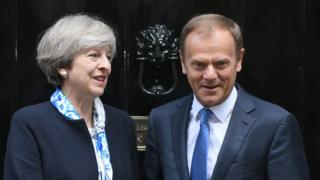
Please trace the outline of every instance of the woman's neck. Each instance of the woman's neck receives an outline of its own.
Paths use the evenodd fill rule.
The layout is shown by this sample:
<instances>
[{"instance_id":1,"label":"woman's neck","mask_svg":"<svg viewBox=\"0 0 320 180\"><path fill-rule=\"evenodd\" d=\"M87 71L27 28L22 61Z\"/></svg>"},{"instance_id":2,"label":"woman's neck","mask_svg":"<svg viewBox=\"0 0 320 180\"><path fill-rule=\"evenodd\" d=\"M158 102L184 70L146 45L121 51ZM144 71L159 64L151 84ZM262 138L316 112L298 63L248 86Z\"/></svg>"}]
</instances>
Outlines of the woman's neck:
<instances>
[{"instance_id":1,"label":"woman's neck","mask_svg":"<svg viewBox=\"0 0 320 180\"><path fill-rule=\"evenodd\" d=\"M67 89L63 89L62 87L62 90L64 94L71 102L76 111L79 113L80 117L80 118L84 119L88 128L93 128L93 104L94 98L88 97L86 97L86 96Z\"/></svg>"}]
</instances>

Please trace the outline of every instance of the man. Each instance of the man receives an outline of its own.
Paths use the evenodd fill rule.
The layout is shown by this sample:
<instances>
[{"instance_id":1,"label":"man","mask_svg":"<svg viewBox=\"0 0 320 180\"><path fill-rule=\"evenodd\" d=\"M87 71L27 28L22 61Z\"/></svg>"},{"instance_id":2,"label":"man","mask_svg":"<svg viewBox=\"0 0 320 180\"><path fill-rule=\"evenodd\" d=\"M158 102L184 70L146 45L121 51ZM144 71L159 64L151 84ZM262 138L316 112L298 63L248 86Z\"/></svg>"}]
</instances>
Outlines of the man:
<instances>
[{"instance_id":1,"label":"man","mask_svg":"<svg viewBox=\"0 0 320 180\"><path fill-rule=\"evenodd\" d=\"M181 32L180 43L180 56L183 73L187 76L188 81L193 91L193 94L161 106L152 110L149 117L149 126L144 168L144 173L147 179L154 180L158 179L173 180L202 180L206 179L221 180L309 180L309 175L302 140L297 122L294 116L282 108L247 94L239 85L235 84L236 76L241 69L244 52L240 28L234 21L221 15L213 14L207 14L195 17L186 24Z\"/></svg>"}]
</instances>

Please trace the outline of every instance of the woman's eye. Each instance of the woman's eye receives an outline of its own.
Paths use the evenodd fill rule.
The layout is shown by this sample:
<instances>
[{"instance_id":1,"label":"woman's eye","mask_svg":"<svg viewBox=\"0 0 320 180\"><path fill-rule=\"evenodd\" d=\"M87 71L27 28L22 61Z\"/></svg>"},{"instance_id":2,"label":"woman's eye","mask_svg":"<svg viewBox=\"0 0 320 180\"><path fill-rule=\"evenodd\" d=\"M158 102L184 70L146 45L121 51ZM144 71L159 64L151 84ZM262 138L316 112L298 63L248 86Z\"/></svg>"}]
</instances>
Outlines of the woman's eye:
<instances>
[{"instance_id":1,"label":"woman's eye","mask_svg":"<svg viewBox=\"0 0 320 180\"><path fill-rule=\"evenodd\" d=\"M98 54L96 53L92 53L88 55L90 56L89 57L97 58L98 56Z\"/></svg>"},{"instance_id":2,"label":"woman's eye","mask_svg":"<svg viewBox=\"0 0 320 180\"><path fill-rule=\"evenodd\" d=\"M112 57L110 53L106 53L105 56L109 61L110 59L111 61Z\"/></svg>"}]
</instances>

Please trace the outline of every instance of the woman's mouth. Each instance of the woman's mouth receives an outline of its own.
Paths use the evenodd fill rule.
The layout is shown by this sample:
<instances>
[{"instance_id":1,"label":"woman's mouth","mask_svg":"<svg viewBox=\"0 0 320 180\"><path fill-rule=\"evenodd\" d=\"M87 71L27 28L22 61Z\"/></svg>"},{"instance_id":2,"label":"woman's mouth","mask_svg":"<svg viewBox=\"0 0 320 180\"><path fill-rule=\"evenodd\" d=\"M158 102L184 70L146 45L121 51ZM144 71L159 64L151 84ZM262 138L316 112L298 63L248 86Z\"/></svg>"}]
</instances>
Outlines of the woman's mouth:
<instances>
[{"instance_id":1,"label":"woman's mouth","mask_svg":"<svg viewBox=\"0 0 320 180\"><path fill-rule=\"evenodd\" d=\"M98 81L103 82L104 82L106 78L106 76L96 76L92 78L96 80Z\"/></svg>"},{"instance_id":2,"label":"woman's mouth","mask_svg":"<svg viewBox=\"0 0 320 180\"><path fill-rule=\"evenodd\" d=\"M102 75L98 75L100 76L94 76L93 79L97 82L98 86L102 86L101 87L103 86L104 87L106 83L106 76Z\"/></svg>"}]
</instances>

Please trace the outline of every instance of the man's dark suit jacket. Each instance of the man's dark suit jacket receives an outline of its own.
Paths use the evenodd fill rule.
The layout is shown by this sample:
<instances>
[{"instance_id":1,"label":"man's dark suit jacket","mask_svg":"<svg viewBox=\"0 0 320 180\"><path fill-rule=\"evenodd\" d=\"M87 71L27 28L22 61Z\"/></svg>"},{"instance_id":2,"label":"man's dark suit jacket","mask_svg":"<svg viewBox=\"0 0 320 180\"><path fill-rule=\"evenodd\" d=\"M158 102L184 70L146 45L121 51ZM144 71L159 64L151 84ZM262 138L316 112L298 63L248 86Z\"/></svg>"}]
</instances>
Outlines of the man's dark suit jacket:
<instances>
[{"instance_id":1,"label":"man's dark suit jacket","mask_svg":"<svg viewBox=\"0 0 320 180\"><path fill-rule=\"evenodd\" d=\"M20 110L15 113L12 119L10 131L8 139L4 173L4 180L98 180L98 171L94 149L91 138L84 120L68 120L53 107L50 102L43 103L27 107ZM106 118L106 132L113 170L113 180L126 180L137 179L137 169L136 142L134 124L133 120L124 112L118 109L109 106L105 106Z\"/></svg>"},{"instance_id":2,"label":"man's dark suit jacket","mask_svg":"<svg viewBox=\"0 0 320 180\"><path fill-rule=\"evenodd\" d=\"M217 162L213 171L211 180L309 180L309 174L304 153L304 149L302 140L297 122L294 116L279 106L261 100L248 94L237 85L238 96L222 146L217 158ZM191 95L156 108L150 112L147 145L144 168L144 173L147 179L154 180L160 179L171 180L189 180L189 175L187 163L187 131L189 119L189 115L193 96Z\"/></svg>"}]
</instances>

